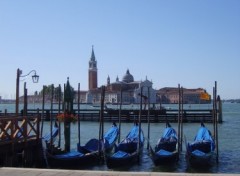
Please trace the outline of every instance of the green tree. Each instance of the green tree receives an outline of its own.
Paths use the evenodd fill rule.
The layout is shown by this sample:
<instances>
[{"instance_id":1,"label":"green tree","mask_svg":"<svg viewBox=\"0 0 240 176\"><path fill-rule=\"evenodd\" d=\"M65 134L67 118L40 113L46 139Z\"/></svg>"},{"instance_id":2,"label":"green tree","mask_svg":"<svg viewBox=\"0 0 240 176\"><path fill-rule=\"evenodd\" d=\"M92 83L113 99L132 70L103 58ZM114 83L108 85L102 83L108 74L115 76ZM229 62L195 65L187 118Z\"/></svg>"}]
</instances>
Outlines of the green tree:
<instances>
[{"instance_id":1,"label":"green tree","mask_svg":"<svg viewBox=\"0 0 240 176\"><path fill-rule=\"evenodd\" d=\"M63 93L61 87L62 86L57 86L59 87L54 87L53 94L54 100L56 101L60 101L58 100L62 101ZM47 85L49 86L44 86L42 90L41 90L39 94L42 95L43 95L43 91L45 91L45 96L50 97L52 96L52 85Z\"/></svg>"}]
</instances>

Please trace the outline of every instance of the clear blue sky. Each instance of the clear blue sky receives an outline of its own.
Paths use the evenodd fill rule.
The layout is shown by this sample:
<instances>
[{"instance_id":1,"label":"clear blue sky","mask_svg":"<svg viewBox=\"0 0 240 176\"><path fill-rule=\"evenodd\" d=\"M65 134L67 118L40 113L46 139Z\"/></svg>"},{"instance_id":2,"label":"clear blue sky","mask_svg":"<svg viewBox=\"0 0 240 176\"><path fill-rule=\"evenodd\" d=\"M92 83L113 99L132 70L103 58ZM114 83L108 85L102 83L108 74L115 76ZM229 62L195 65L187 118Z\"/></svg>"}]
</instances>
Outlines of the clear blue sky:
<instances>
[{"instance_id":1,"label":"clear blue sky","mask_svg":"<svg viewBox=\"0 0 240 176\"><path fill-rule=\"evenodd\" d=\"M64 84L69 76L72 87L77 88L77 84L81 83L81 90L88 90L88 62L91 55L91 48L93 44L98 65L98 86L106 84L107 76L111 78L112 83L118 75L120 80L128 68L136 81L147 78L153 81L153 87L157 89L165 87L175 87L179 84L186 88L203 88L212 94L214 82L218 81L218 93L223 99L240 98L240 0L234 0L154 0L107 0L103 1L97 0L70 0L42 0L38 1L24 0L0 0L0 97L5 98L15 98L16 80L16 71L18 67L26 74L34 68L40 76L39 84L33 84L29 76L26 80L29 94L41 90L43 85L58 84ZM20 85L22 90L24 81L21 81Z\"/></svg>"}]
</instances>

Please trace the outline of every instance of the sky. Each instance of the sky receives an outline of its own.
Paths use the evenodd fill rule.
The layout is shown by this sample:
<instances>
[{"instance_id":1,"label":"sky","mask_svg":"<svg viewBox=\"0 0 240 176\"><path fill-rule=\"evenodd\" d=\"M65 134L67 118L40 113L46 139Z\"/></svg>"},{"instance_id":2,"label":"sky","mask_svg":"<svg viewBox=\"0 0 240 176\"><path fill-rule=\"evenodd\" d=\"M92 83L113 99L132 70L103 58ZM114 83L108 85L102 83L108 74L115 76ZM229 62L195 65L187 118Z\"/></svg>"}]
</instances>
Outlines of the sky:
<instances>
[{"instance_id":1,"label":"sky","mask_svg":"<svg viewBox=\"0 0 240 176\"><path fill-rule=\"evenodd\" d=\"M23 0L0 0L0 94L2 98L14 99L16 95L16 72L19 67L24 75L35 69L40 78L38 83L32 83L31 77L33 73L26 77L20 79L20 95L22 95L24 82L27 83L28 93L32 94L36 91L40 91L44 85L54 84L54 86L63 85L69 76L71 86L77 89L79 82L82 90L88 90L88 65L93 45L97 62L98 72L98 86L106 85L108 74L112 83L118 75L120 81L128 69L136 81L148 79L153 82L153 88L158 89L165 87L177 87L179 83L183 88L204 88L212 95L215 80L217 84L217 93L223 99L240 98L240 0L234 0L153 0L70 0L43 0L39 1Z\"/></svg>"}]
</instances>

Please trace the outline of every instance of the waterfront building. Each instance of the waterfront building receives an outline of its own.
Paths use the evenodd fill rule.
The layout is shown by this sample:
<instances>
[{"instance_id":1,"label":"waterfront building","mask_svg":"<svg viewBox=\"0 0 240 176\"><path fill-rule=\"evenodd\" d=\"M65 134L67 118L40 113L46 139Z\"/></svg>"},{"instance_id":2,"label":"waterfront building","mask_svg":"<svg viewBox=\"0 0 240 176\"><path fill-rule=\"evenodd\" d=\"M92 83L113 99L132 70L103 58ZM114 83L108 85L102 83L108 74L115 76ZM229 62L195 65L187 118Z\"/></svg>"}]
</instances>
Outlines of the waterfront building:
<instances>
[{"instance_id":1,"label":"waterfront building","mask_svg":"<svg viewBox=\"0 0 240 176\"><path fill-rule=\"evenodd\" d=\"M122 93L122 103L127 104L136 103L140 103L140 97L141 87L143 87L143 94L145 98L144 100L147 101L148 93L149 90L150 99L150 103L156 103L156 98L157 90L153 89L152 87L153 83L146 78L144 81L135 81L133 76L130 72L128 68L126 72L126 73L123 77L121 81L120 81L118 77L117 77L115 82L111 83L109 75L107 78L105 97L105 103L110 103L115 104L120 102L121 96L121 91ZM89 89L85 95L86 99L86 103L100 103L101 93L101 87L97 87L98 83L97 82L97 69L97 63L94 52L93 47L91 57L89 63L89 75L88 73ZM75 96L75 100L76 102L76 98ZM85 98L80 98L83 99Z\"/></svg>"},{"instance_id":2,"label":"waterfront building","mask_svg":"<svg viewBox=\"0 0 240 176\"><path fill-rule=\"evenodd\" d=\"M122 92L122 102L127 104L130 103L140 103L141 99L140 95L141 91L141 87L143 87L143 93L142 91L143 97L149 97L148 96L148 90L150 98L149 96L150 103L156 103L156 96L157 90L153 89L152 87L153 83L146 78L144 81L134 81L134 78L130 73L129 69L127 69L126 73L123 77L121 81L120 82L118 77L117 77L115 82L111 83L110 81L110 77L108 75L106 88L108 97L106 97L108 102L111 103L116 103L120 102L121 90ZM145 98L144 100L144 102L148 100Z\"/></svg>"},{"instance_id":3,"label":"waterfront building","mask_svg":"<svg viewBox=\"0 0 240 176\"><path fill-rule=\"evenodd\" d=\"M190 89L183 88L183 103L186 104L197 104L210 103L211 101L211 97L206 90L202 88ZM179 92L178 88L172 87L166 87L159 89L157 95L158 93L158 97L157 101L160 103L167 104L172 103L174 104L179 102Z\"/></svg>"},{"instance_id":4,"label":"waterfront building","mask_svg":"<svg viewBox=\"0 0 240 176\"><path fill-rule=\"evenodd\" d=\"M153 83L146 78L146 80L142 81L134 81L133 77L130 73L128 69L125 75L124 75L122 80L120 82L118 77L117 77L115 82L111 83L110 81L110 77L108 75L107 81L105 95L105 103L118 104L121 100L121 91L122 93L122 103L127 104L136 103L140 103L140 97L141 87L143 87L143 93L144 97L148 97L148 92L149 90L150 99L150 103L156 103L156 98L157 90L153 89L152 87ZM100 103L101 93L101 88L97 88L95 89L89 90L86 95L87 97L87 103ZM147 101L147 98L143 100Z\"/></svg>"},{"instance_id":5,"label":"waterfront building","mask_svg":"<svg viewBox=\"0 0 240 176\"><path fill-rule=\"evenodd\" d=\"M105 87L106 87L105 96L105 103L117 104L121 102L121 92L122 94L122 103L127 104L140 103L141 99L140 94L142 86L143 88L143 103L147 103L149 98L151 104L158 103L168 104L169 103L178 103L179 99L179 92L178 88L172 87L165 87L158 90L153 89L153 82L147 79L138 81L134 80L134 76L130 72L128 68L121 80L117 77L115 81L111 82L110 76L107 77ZM98 87L98 73L97 62L94 51L94 48L92 47L91 55L89 60L88 77L88 90L80 90L80 103L94 103L99 104L101 99L101 87ZM210 103L211 101L211 97L206 90L201 88L193 89L189 89L183 88L183 103L189 104ZM28 103L42 103L42 95L36 93L35 95L28 95ZM51 94L47 93L45 96L45 102L47 103L51 102ZM75 91L74 103L78 103L78 94L76 90ZM55 94L53 102L59 102L57 97ZM19 101L24 103L24 97L22 96Z\"/></svg>"}]
</instances>

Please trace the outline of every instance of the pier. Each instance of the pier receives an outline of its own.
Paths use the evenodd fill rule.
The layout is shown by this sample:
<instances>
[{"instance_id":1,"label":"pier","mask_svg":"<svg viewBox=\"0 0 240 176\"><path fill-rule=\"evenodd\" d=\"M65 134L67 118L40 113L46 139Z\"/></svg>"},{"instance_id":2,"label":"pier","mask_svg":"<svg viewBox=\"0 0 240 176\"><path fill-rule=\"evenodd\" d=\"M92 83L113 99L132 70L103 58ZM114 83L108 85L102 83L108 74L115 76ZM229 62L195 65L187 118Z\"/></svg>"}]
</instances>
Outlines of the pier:
<instances>
[{"instance_id":1,"label":"pier","mask_svg":"<svg viewBox=\"0 0 240 176\"><path fill-rule=\"evenodd\" d=\"M177 123L178 119L179 116L179 112L178 110L170 110L165 109L161 110L142 110L141 119L142 123L147 123L148 119L148 115L149 115L151 124L152 123L162 123L167 121L175 123ZM213 115L211 110L184 110L182 114L180 114L181 115L183 115L183 122L189 123L192 122L200 122L202 121L212 123L213 119ZM139 114L139 110L122 110L121 113L121 120L124 122L132 122L138 118ZM104 112L106 113L104 118L108 121L110 121L117 120L119 112L118 110L108 110Z\"/></svg>"},{"instance_id":2,"label":"pier","mask_svg":"<svg viewBox=\"0 0 240 176\"><path fill-rule=\"evenodd\" d=\"M174 123L178 121L179 111L174 109L164 109L160 110L142 110L142 122L145 123L147 122L148 114L149 114L151 123L162 123L167 121ZM187 110L183 110L182 114L183 118L183 122L186 123L197 123L199 122L212 123L214 118L213 117L213 110L208 109L204 109L198 110L194 109L190 110L189 109ZM97 110L81 109L79 115L82 121L99 121L100 114L100 110L96 109ZM36 116L38 112L44 116L41 117L45 120L50 120L51 116L54 120L55 119L58 113L57 109L50 110L46 109L45 109L42 114L42 110L28 109L27 114L29 116ZM121 118L122 122L132 122L139 117L139 110L132 109L134 110L121 110ZM119 110L113 109L108 109L104 111L104 121L107 122L118 121L119 114ZM14 113L10 113L4 112L6 113L0 113L0 118L6 116L6 117L10 116L14 116ZM220 123L222 122L222 118L219 118L218 121ZM220 115L222 111L218 110L218 114ZM77 110L74 111L77 113Z\"/></svg>"}]
</instances>

